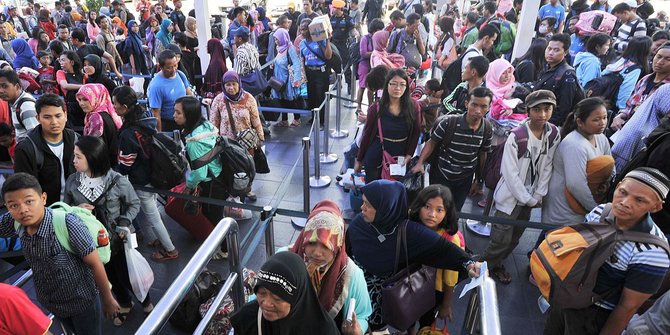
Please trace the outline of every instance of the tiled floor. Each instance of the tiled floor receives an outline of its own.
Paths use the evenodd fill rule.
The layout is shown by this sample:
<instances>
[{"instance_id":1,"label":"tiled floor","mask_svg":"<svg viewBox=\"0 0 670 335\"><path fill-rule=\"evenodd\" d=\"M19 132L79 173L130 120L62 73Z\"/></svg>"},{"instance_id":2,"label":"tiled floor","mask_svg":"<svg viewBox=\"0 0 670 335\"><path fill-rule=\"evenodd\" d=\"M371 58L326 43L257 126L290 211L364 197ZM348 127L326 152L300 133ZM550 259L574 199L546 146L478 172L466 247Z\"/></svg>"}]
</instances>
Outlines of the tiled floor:
<instances>
[{"instance_id":1,"label":"tiled floor","mask_svg":"<svg viewBox=\"0 0 670 335\"><path fill-rule=\"evenodd\" d=\"M257 206L274 205L279 198L284 195L278 207L286 209L302 210L303 202L301 138L308 135L310 127L303 121L303 126L296 128L280 128L272 127L272 138L266 142L266 150L272 172L266 175L258 175L253 187L258 196ZM528 261L525 253L533 246L538 231L530 230L525 233L519 246L505 263L513 278L511 285L498 285L499 312L502 328L502 334L541 334L544 317L539 311L537 304L538 290L528 283ZM180 254L179 260L161 262L149 261L155 276L155 282L151 290L152 300L158 301L172 282L190 259L199 246L185 230L167 216L162 215ZM333 164L321 164L321 174L332 177L333 182L329 187L310 190L310 207L322 199L331 199L341 204L345 213L351 213L348 194L335 184L334 180L342 165L342 151L353 140L352 136L342 139L330 139L330 152L338 154L339 160ZM299 231L291 224L289 217L277 216L274 224L275 244L277 248L293 243ZM139 327L144 317L140 308L135 308L123 327L117 328L109 322L105 323L104 334L131 334ZM448 326L453 334L460 334L465 309L468 300L467 296L462 299L454 301L454 321ZM470 249L480 254L486 246L487 239L465 232L466 240ZM265 260L265 246L262 242L254 252L246 267L258 269ZM352 109L342 107L342 129L354 130L355 116ZM211 261L208 267L227 275L227 263L224 261ZM239 222L241 229L240 241L244 238L248 232L251 220ZM480 208L468 201L463 210L481 213ZM181 334L167 323L161 334ZM148 259L152 249L143 245L139 249ZM314 169L313 153L310 149L310 166L312 174ZM288 175L297 159L297 166L293 175ZM332 101L332 105L333 122L336 103ZM31 286L27 286L26 290L34 297ZM457 294L460 294L461 287L457 287Z\"/></svg>"}]
</instances>

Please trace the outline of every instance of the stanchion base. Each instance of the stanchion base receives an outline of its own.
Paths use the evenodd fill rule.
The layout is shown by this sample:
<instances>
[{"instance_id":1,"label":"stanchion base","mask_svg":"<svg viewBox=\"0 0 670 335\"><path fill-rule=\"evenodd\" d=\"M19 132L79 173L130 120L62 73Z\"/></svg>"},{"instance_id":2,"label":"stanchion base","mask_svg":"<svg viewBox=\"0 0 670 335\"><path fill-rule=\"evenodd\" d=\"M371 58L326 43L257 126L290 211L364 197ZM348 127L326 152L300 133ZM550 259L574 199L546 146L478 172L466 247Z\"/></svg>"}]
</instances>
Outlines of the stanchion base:
<instances>
[{"instance_id":1,"label":"stanchion base","mask_svg":"<svg viewBox=\"0 0 670 335\"><path fill-rule=\"evenodd\" d=\"M336 138L336 139L349 137L348 136L349 132L346 130L342 130L338 131L334 129L332 129L331 128L330 133L331 138Z\"/></svg>"},{"instance_id":2,"label":"stanchion base","mask_svg":"<svg viewBox=\"0 0 670 335\"><path fill-rule=\"evenodd\" d=\"M321 176L317 179L313 176L311 176L309 180L310 187L313 188L324 188L329 186L331 182L331 178L328 176Z\"/></svg>"},{"instance_id":3,"label":"stanchion base","mask_svg":"<svg viewBox=\"0 0 670 335\"><path fill-rule=\"evenodd\" d=\"M490 225L476 220L475 220L470 219L466 220L466 227L472 232L480 236L484 236L486 237L490 236L491 232L491 227Z\"/></svg>"},{"instance_id":4,"label":"stanchion base","mask_svg":"<svg viewBox=\"0 0 670 335\"><path fill-rule=\"evenodd\" d=\"M320 163L327 164L333 163L337 162L338 158L337 154L332 153L327 155L326 155L322 153L320 155Z\"/></svg>"},{"instance_id":5,"label":"stanchion base","mask_svg":"<svg viewBox=\"0 0 670 335\"><path fill-rule=\"evenodd\" d=\"M308 219L302 218L292 218L291 221L293 225L300 229L302 229L305 227L307 220Z\"/></svg>"}]
</instances>

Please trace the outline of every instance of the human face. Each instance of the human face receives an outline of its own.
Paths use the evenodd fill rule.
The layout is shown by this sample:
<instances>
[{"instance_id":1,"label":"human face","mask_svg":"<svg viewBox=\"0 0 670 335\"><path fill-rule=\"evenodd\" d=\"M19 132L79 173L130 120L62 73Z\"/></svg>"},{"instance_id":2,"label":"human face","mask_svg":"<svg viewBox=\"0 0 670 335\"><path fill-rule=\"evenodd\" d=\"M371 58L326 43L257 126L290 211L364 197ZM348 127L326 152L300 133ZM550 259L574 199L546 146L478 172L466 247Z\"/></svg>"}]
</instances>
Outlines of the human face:
<instances>
[{"instance_id":1,"label":"human face","mask_svg":"<svg viewBox=\"0 0 670 335\"><path fill-rule=\"evenodd\" d=\"M196 29L196 22L194 21L189 21L189 24L187 26L188 30L195 31Z\"/></svg>"},{"instance_id":2,"label":"human face","mask_svg":"<svg viewBox=\"0 0 670 335\"><path fill-rule=\"evenodd\" d=\"M467 81L473 79L475 76L476 71L470 67L470 66L469 62L465 67L462 72L462 79L463 81Z\"/></svg>"},{"instance_id":3,"label":"human face","mask_svg":"<svg viewBox=\"0 0 670 335\"><path fill-rule=\"evenodd\" d=\"M40 40L44 43L48 43L49 41L49 37L47 33L45 32L41 32L39 36Z\"/></svg>"},{"instance_id":4,"label":"human face","mask_svg":"<svg viewBox=\"0 0 670 335\"><path fill-rule=\"evenodd\" d=\"M109 27L109 20L106 18L100 20L100 24L99 24L101 29L103 30L107 30Z\"/></svg>"},{"instance_id":5,"label":"human face","mask_svg":"<svg viewBox=\"0 0 670 335\"><path fill-rule=\"evenodd\" d=\"M25 227L30 228L35 232L43 220L47 196L44 192L40 195L35 189L19 189L19 190L8 192L4 194L4 198L5 204L13 219L15 220Z\"/></svg>"},{"instance_id":6,"label":"human face","mask_svg":"<svg viewBox=\"0 0 670 335\"><path fill-rule=\"evenodd\" d=\"M651 47L652 53L650 54L654 55L660 48L663 45L669 40L666 39L660 39L658 40L653 42Z\"/></svg>"},{"instance_id":7,"label":"human face","mask_svg":"<svg viewBox=\"0 0 670 335\"><path fill-rule=\"evenodd\" d=\"M74 71L73 65L73 61L68 58L67 55L62 55L59 57L59 61L62 69L66 72L70 72L70 73Z\"/></svg>"},{"instance_id":8,"label":"human face","mask_svg":"<svg viewBox=\"0 0 670 335\"><path fill-rule=\"evenodd\" d=\"M84 72L90 76L95 74L95 68L90 64L88 60L84 60L84 66L83 68Z\"/></svg>"},{"instance_id":9,"label":"human face","mask_svg":"<svg viewBox=\"0 0 670 335\"><path fill-rule=\"evenodd\" d=\"M445 208L443 199L440 196L429 199L419 211L419 217L422 223L427 227L437 232L439 226L443 221L447 213Z\"/></svg>"},{"instance_id":10,"label":"human face","mask_svg":"<svg viewBox=\"0 0 670 335\"><path fill-rule=\"evenodd\" d=\"M292 21L290 20L286 20L280 24L280 28L281 27L288 30L290 27L292 23Z\"/></svg>"},{"instance_id":11,"label":"human face","mask_svg":"<svg viewBox=\"0 0 670 335\"><path fill-rule=\"evenodd\" d=\"M612 208L612 212L617 221L617 226L622 229L630 229L642 219L648 213L653 213L658 211L662 208L663 203L652 189L638 181L628 178L624 178L617 186L613 195Z\"/></svg>"},{"instance_id":12,"label":"human face","mask_svg":"<svg viewBox=\"0 0 670 335\"><path fill-rule=\"evenodd\" d=\"M493 46L496 40L498 35L497 34L493 34L495 35L491 37L485 37L485 39L483 45L483 50L490 50Z\"/></svg>"},{"instance_id":13,"label":"human face","mask_svg":"<svg viewBox=\"0 0 670 335\"><path fill-rule=\"evenodd\" d=\"M79 95L77 95L76 98L80 107L85 113L89 113L93 111L93 108L90 102L86 97Z\"/></svg>"},{"instance_id":14,"label":"human face","mask_svg":"<svg viewBox=\"0 0 670 335\"><path fill-rule=\"evenodd\" d=\"M140 28L139 25L135 24L137 25L133 25L131 29L131 31L133 31L135 33L139 33Z\"/></svg>"},{"instance_id":15,"label":"human face","mask_svg":"<svg viewBox=\"0 0 670 335\"><path fill-rule=\"evenodd\" d=\"M20 85L11 83L5 78L0 78L0 99L7 101L14 101L18 98L22 91Z\"/></svg>"},{"instance_id":16,"label":"human face","mask_svg":"<svg viewBox=\"0 0 670 335\"><path fill-rule=\"evenodd\" d=\"M556 41L550 41L547 46L545 50L545 59L550 66L554 66L562 62L567 54L567 50L564 47L562 42Z\"/></svg>"},{"instance_id":17,"label":"human face","mask_svg":"<svg viewBox=\"0 0 670 335\"><path fill-rule=\"evenodd\" d=\"M399 76L395 76L389 81L388 86L388 92L391 98L394 98L399 99L403 95L407 88L407 81Z\"/></svg>"},{"instance_id":18,"label":"human face","mask_svg":"<svg viewBox=\"0 0 670 335\"><path fill-rule=\"evenodd\" d=\"M119 102L115 96L113 96L112 99L113 105L117 114L118 115L123 116L127 114L128 112L128 107L125 105Z\"/></svg>"},{"instance_id":19,"label":"human face","mask_svg":"<svg viewBox=\"0 0 670 335\"><path fill-rule=\"evenodd\" d=\"M327 247L323 244L319 242L312 242L305 246L304 255L306 264L313 264L319 266L323 266L331 263L335 256L334 252Z\"/></svg>"},{"instance_id":20,"label":"human face","mask_svg":"<svg viewBox=\"0 0 670 335\"><path fill-rule=\"evenodd\" d=\"M158 5L155 5L154 8L155 13L158 14L162 14L163 10L162 6Z\"/></svg>"},{"instance_id":21,"label":"human face","mask_svg":"<svg viewBox=\"0 0 670 335\"><path fill-rule=\"evenodd\" d=\"M624 11L622 12L615 13L612 15L615 15L618 19L620 21L624 23L625 23L628 21L629 13L628 11Z\"/></svg>"},{"instance_id":22,"label":"human face","mask_svg":"<svg viewBox=\"0 0 670 335\"><path fill-rule=\"evenodd\" d=\"M256 293L256 297L261 311L265 319L271 322L283 319L290 313L291 308L290 304L271 292L271 291L261 286Z\"/></svg>"},{"instance_id":23,"label":"human face","mask_svg":"<svg viewBox=\"0 0 670 335\"><path fill-rule=\"evenodd\" d=\"M501 84L507 84L511 80L512 74L512 68L509 68L503 72L500 77L499 80Z\"/></svg>"},{"instance_id":24,"label":"human face","mask_svg":"<svg viewBox=\"0 0 670 335\"><path fill-rule=\"evenodd\" d=\"M73 164L76 170L76 171L84 173L89 172L89 165L87 160L85 156L78 146L75 145L74 152Z\"/></svg>"},{"instance_id":25,"label":"human face","mask_svg":"<svg viewBox=\"0 0 670 335\"><path fill-rule=\"evenodd\" d=\"M178 63L178 61L176 57L172 57L174 58L167 59L165 62L164 66L162 66L162 70L163 74L166 78L171 78L175 76L177 71Z\"/></svg>"},{"instance_id":26,"label":"human face","mask_svg":"<svg viewBox=\"0 0 670 335\"><path fill-rule=\"evenodd\" d=\"M175 7L175 9L180 9L182 8L182 4L181 0L174 0L173 3Z\"/></svg>"},{"instance_id":27,"label":"human face","mask_svg":"<svg viewBox=\"0 0 670 335\"><path fill-rule=\"evenodd\" d=\"M530 124L536 128L544 127L553 114L554 105L547 103L542 103L528 109L528 115L530 120Z\"/></svg>"},{"instance_id":28,"label":"human face","mask_svg":"<svg viewBox=\"0 0 670 335\"><path fill-rule=\"evenodd\" d=\"M588 135L602 134L606 128L607 124L607 111L605 106L600 106L589 115L585 122L584 122L578 118L577 121L577 125L580 131L585 134Z\"/></svg>"},{"instance_id":29,"label":"human face","mask_svg":"<svg viewBox=\"0 0 670 335\"><path fill-rule=\"evenodd\" d=\"M467 103L467 117L471 120L477 120L477 119L481 120L485 114L489 111L491 100L489 97L478 97L472 96Z\"/></svg>"},{"instance_id":30,"label":"human face","mask_svg":"<svg viewBox=\"0 0 670 335\"><path fill-rule=\"evenodd\" d=\"M601 56L607 54L611 44L611 41L608 40L605 44L596 47L597 56Z\"/></svg>"},{"instance_id":31,"label":"human face","mask_svg":"<svg viewBox=\"0 0 670 335\"><path fill-rule=\"evenodd\" d=\"M653 60L653 69L654 73L659 74L666 74L670 73L670 48L660 48L657 52Z\"/></svg>"},{"instance_id":32,"label":"human face","mask_svg":"<svg viewBox=\"0 0 670 335\"><path fill-rule=\"evenodd\" d=\"M174 107L174 111L173 118L176 124L180 126L184 126L186 122L186 118L184 113L182 104L180 103L175 103Z\"/></svg>"},{"instance_id":33,"label":"human face","mask_svg":"<svg viewBox=\"0 0 670 335\"><path fill-rule=\"evenodd\" d=\"M312 11L312 6L311 1L304 1L303 6L304 11L307 13L311 13Z\"/></svg>"},{"instance_id":34,"label":"human face","mask_svg":"<svg viewBox=\"0 0 670 335\"><path fill-rule=\"evenodd\" d=\"M60 40L66 41L68 40L70 36L69 34L69 30L67 29L58 29L58 35Z\"/></svg>"},{"instance_id":35,"label":"human face","mask_svg":"<svg viewBox=\"0 0 670 335\"><path fill-rule=\"evenodd\" d=\"M50 137L56 137L62 134L66 124L67 120L67 116L65 112L62 107L50 106L43 106L40 111L38 111L37 119L40 124L42 128L43 133Z\"/></svg>"},{"instance_id":36,"label":"human face","mask_svg":"<svg viewBox=\"0 0 670 335\"><path fill-rule=\"evenodd\" d=\"M406 27L406 32L409 34L414 34L418 28L420 23L421 22L417 21L412 24L408 24Z\"/></svg>"},{"instance_id":37,"label":"human face","mask_svg":"<svg viewBox=\"0 0 670 335\"><path fill-rule=\"evenodd\" d=\"M45 55L45 56L40 57L39 62L40 60L40 64L44 67L46 67L50 66L51 62L51 58L49 55Z\"/></svg>"},{"instance_id":38,"label":"human face","mask_svg":"<svg viewBox=\"0 0 670 335\"><path fill-rule=\"evenodd\" d=\"M89 11L89 17L91 20L95 20L97 17L97 12L93 11Z\"/></svg>"},{"instance_id":39,"label":"human face","mask_svg":"<svg viewBox=\"0 0 670 335\"><path fill-rule=\"evenodd\" d=\"M236 19L238 22L238 23L242 24L246 23L247 18L248 14L245 10L237 15Z\"/></svg>"},{"instance_id":40,"label":"human face","mask_svg":"<svg viewBox=\"0 0 670 335\"><path fill-rule=\"evenodd\" d=\"M239 83L234 81L229 81L224 84L224 87L227 93L231 95L235 95L238 94L239 90Z\"/></svg>"},{"instance_id":41,"label":"human face","mask_svg":"<svg viewBox=\"0 0 670 335\"><path fill-rule=\"evenodd\" d=\"M169 25L167 28L168 32L173 32L174 28L174 27L173 25Z\"/></svg>"},{"instance_id":42,"label":"human face","mask_svg":"<svg viewBox=\"0 0 670 335\"><path fill-rule=\"evenodd\" d=\"M376 216L376 210L369 202L366 196L364 195L362 196L363 202L363 203L361 207L361 213L365 222L369 223L373 222Z\"/></svg>"},{"instance_id":43,"label":"human face","mask_svg":"<svg viewBox=\"0 0 670 335\"><path fill-rule=\"evenodd\" d=\"M5 23L0 23L0 35L4 35L8 32L6 32L6 28L4 24Z\"/></svg>"}]
</instances>

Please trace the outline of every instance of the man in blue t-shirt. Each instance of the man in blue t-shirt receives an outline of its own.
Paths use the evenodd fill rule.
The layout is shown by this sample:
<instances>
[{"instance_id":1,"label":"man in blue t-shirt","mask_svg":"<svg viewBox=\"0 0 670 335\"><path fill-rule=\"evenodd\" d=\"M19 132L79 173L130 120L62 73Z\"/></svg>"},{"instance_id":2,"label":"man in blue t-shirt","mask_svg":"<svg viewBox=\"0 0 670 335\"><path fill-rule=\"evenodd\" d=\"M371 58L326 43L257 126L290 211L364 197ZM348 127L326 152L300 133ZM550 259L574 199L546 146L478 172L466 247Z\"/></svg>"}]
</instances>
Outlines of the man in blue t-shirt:
<instances>
[{"instance_id":1,"label":"man in blue t-shirt","mask_svg":"<svg viewBox=\"0 0 670 335\"><path fill-rule=\"evenodd\" d=\"M194 95L190 89L188 80L185 74L177 70L178 63L175 52L169 50L165 50L160 53L158 59L161 70L151 81L148 87L148 101L150 109L157 120L157 131L170 131L178 129L173 117L175 100L185 95Z\"/></svg>"},{"instance_id":2,"label":"man in blue t-shirt","mask_svg":"<svg viewBox=\"0 0 670 335\"><path fill-rule=\"evenodd\" d=\"M309 79L307 83L308 105L310 109L318 108L326 97L326 91L329 89L330 79L329 80L331 68L327 66L327 61L330 60L333 54L331 46L328 42L330 36L326 35L326 40L318 41L313 41L310 34L308 25L312 22L308 19L304 19L300 26L300 32L304 38L299 45L300 55L304 64L306 77ZM320 126L324 125L324 110L322 107L319 112L320 120Z\"/></svg>"},{"instance_id":3,"label":"man in blue t-shirt","mask_svg":"<svg viewBox=\"0 0 670 335\"><path fill-rule=\"evenodd\" d=\"M556 18L555 31L560 32L564 31L564 26L566 15L566 11L564 7L556 0L551 0L550 3L543 6L539 9L538 16L538 20L541 21L548 17L552 17Z\"/></svg>"}]
</instances>

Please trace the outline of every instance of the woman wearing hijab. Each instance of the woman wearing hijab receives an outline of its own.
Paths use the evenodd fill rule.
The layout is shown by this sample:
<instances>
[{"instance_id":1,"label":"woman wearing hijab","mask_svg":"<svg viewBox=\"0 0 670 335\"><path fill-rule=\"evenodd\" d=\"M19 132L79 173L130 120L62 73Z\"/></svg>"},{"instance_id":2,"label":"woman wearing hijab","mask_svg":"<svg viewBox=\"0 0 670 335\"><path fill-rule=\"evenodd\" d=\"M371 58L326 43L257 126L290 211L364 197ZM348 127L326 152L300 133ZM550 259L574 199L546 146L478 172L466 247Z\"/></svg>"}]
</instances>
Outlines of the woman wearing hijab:
<instances>
[{"instance_id":1,"label":"woman wearing hijab","mask_svg":"<svg viewBox=\"0 0 670 335\"><path fill-rule=\"evenodd\" d=\"M216 96L212 102L209 119L211 123L220 130L220 135L231 139L238 140L237 134L248 129L254 129L257 136L257 143L249 147L245 147L252 155L255 148L263 145L264 139L264 134L260 118L256 100L251 94L243 90L239 76L235 71L231 70L225 73L223 77L223 82L224 88L223 92ZM250 201L256 201L256 196L253 192L249 192L246 197ZM229 122L233 119L233 125Z\"/></svg>"},{"instance_id":2,"label":"woman wearing hijab","mask_svg":"<svg viewBox=\"0 0 670 335\"><path fill-rule=\"evenodd\" d=\"M114 30L115 32L117 28L121 28L123 31L123 35L124 37L127 36L128 32L128 28L125 23L121 20L121 18L117 16L112 19L113 27L115 28Z\"/></svg>"},{"instance_id":3,"label":"woman wearing hijab","mask_svg":"<svg viewBox=\"0 0 670 335\"><path fill-rule=\"evenodd\" d=\"M111 166L115 166L117 161L118 151L118 131L121 127L123 123L121 118L117 114L111 101L110 95L105 87L101 84L84 84L76 94L77 101L86 115L84 120L85 124L84 128L83 135L88 136L100 137L106 144L109 150L110 162Z\"/></svg>"},{"instance_id":4,"label":"woman wearing hijab","mask_svg":"<svg viewBox=\"0 0 670 335\"><path fill-rule=\"evenodd\" d=\"M166 18L162 20L160 25L160 29L156 35L155 47L156 51L156 55L159 55L163 50L167 49L168 45L172 42L172 32L173 28L172 21Z\"/></svg>"},{"instance_id":5,"label":"woman wearing hijab","mask_svg":"<svg viewBox=\"0 0 670 335\"><path fill-rule=\"evenodd\" d=\"M257 280L254 290L257 299L244 305L232 316L230 320L236 335L311 335L315 334L324 335L335 335L340 334L336 325L321 305L312 284L303 260L295 253L283 252L274 255L268 259L257 274Z\"/></svg>"},{"instance_id":6,"label":"woman wearing hijab","mask_svg":"<svg viewBox=\"0 0 670 335\"><path fill-rule=\"evenodd\" d=\"M213 98L219 95L223 90L222 77L227 71L225 52L220 40L212 37L207 43L207 51L210 55L210 62L204 76L204 85L202 89L202 95L206 98Z\"/></svg>"},{"instance_id":7,"label":"woman wearing hijab","mask_svg":"<svg viewBox=\"0 0 670 335\"><path fill-rule=\"evenodd\" d=\"M270 22L269 18L266 15L266 10L262 7L257 7L256 10L258 15L256 23L256 28L254 29L257 35L257 36L265 32L271 31Z\"/></svg>"},{"instance_id":8,"label":"woman wearing hijab","mask_svg":"<svg viewBox=\"0 0 670 335\"><path fill-rule=\"evenodd\" d=\"M361 207L361 213L356 216L346 231L347 253L362 270L365 276L372 304L373 312L368 320L370 329L374 331L381 329L384 324L381 311L382 301L381 291L383 282L393 275L396 251L396 241L398 233L398 226L408 220L408 207L405 187L400 182L384 180L377 180L362 187L363 203ZM458 246L436 234L429 228L415 222L407 222L406 229L406 236L409 264L422 264L441 269L458 270L465 268L471 276L478 277L481 264L472 261L466 253Z\"/></svg>"},{"instance_id":9,"label":"woman wearing hijab","mask_svg":"<svg viewBox=\"0 0 670 335\"><path fill-rule=\"evenodd\" d=\"M370 64L372 68L376 67L378 65L385 65L391 69L401 68L405 66L405 60L402 55L398 54L389 53L386 51L389 39L390 34L384 30L375 32L372 38L372 42L374 50L371 55L370 60Z\"/></svg>"},{"instance_id":10,"label":"woman wearing hijab","mask_svg":"<svg viewBox=\"0 0 670 335\"><path fill-rule=\"evenodd\" d=\"M128 23L128 36L123 47L123 52L128 56L132 70L132 74L148 74L149 72L147 64L144 55L144 44L139 33L140 28L138 23L134 20L130 20Z\"/></svg>"},{"instance_id":11,"label":"woman wearing hijab","mask_svg":"<svg viewBox=\"0 0 670 335\"><path fill-rule=\"evenodd\" d=\"M309 216L306 225L297 238L295 244L289 250L297 254L303 258L312 284L316 291L322 306L329 315L341 329L343 333L364 334L368 327L367 319L371 313L372 309L365 279L362 271L346 254L344 237L345 233L344 221L340 209L336 203L330 200L323 200L316 204ZM356 298L355 313L356 325L344 322L351 298Z\"/></svg>"},{"instance_id":12,"label":"woman wearing hijab","mask_svg":"<svg viewBox=\"0 0 670 335\"><path fill-rule=\"evenodd\" d=\"M615 158L617 171L622 171L631 158L645 147L645 139L660 123L663 118L667 117L670 112L670 84L664 84L653 93L650 98L646 99L620 131L618 131L610 138L613 143L612 154Z\"/></svg>"},{"instance_id":13,"label":"woman wearing hijab","mask_svg":"<svg viewBox=\"0 0 670 335\"><path fill-rule=\"evenodd\" d=\"M306 86L303 67L300 59L298 53L293 46L290 39L289 32L283 28L279 28L274 32L275 44L277 49L277 53L274 60L274 68L273 77L278 80L286 84L278 91L272 88L272 99L278 99L282 108L292 109L297 108L295 101L301 97L300 93L302 86ZM285 127L289 126L288 119L288 113L282 113L282 119L277 125L281 127ZM294 113L294 118L290 126L296 127L301 125L300 114Z\"/></svg>"},{"instance_id":14,"label":"woman wearing hijab","mask_svg":"<svg viewBox=\"0 0 670 335\"><path fill-rule=\"evenodd\" d=\"M108 94L113 91L117 86L106 74L103 68L103 64L101 58L94 54L89 54L84 57L84 66L83 68L84 72L88 77L86 82L91 84L94 83L102 84L107 90Z\"/></svg>"},{"instance_id":15,"label":"woman wearing hijab","mask_svg":"<svg viewBox=\"0 0 670 335\"><path fill-rule=\"evenodd\" d=\"M13 65L14 69L18 70L24 67L28 67L33 69L38 70L40 66L39 62L28 44L23 38L18 38L11 41L11 46L16 55L13 61Z\"/></svg>"},{"instance_id":16,"label":"woman wearing hijab","mask_svg":"<svg viewBox=\"0 0 670 335\"><path fill-rule=\"evenodd\" d=\"M528 117L524 109L522 113L514 113L516 106L523 102L523 97L519 98L514 94L517 88L521 93L522 89L517 87L514 75L515 70L513 66L510 62L504 59L497 59L490 63L489 69L486 74L485 81L486 87L490 89L493 93L493 98L489 118L493 120L496 127L500 127L506 130L499 132L494 132L496 135L501 134L507 135L507 131L519 125L519 123Z\"/></svg>"},{"instance_id":17,"label":"woman wearing hijab","mask_svg":"<svg viewBox=\"0 0 670 335\"><path fill-rule=\"evenodd\" d=\"M197 52L199 44L197 32L196 27L196 20L194 17L188 16L185 21L185 25L186 31L184 32L187 38L186 48L193 51L193 52Z\"/></svg>"}]
</instances>

